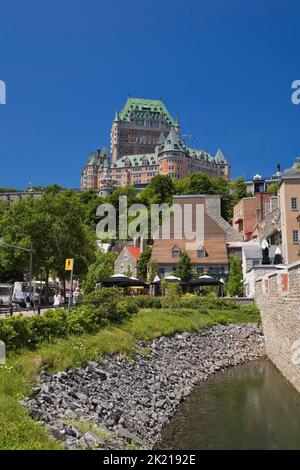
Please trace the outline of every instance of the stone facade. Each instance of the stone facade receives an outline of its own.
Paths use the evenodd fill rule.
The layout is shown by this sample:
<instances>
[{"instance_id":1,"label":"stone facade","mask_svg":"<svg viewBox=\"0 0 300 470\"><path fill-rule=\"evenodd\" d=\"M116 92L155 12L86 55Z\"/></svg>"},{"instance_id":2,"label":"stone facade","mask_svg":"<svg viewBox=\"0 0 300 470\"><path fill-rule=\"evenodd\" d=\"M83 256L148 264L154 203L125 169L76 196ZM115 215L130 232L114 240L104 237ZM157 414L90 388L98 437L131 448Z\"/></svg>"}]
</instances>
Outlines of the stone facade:
<instances>
[{"instance_id":1,"label":"stone facade","mask_svg":"<svg viewBox=\"0 0 300 470\"><path fill-rule=\"evenodd\" d=\"M300 262L291 265L285 269L277 270L271 267L265 268L262 276L258 276L255 283L256 293L256 301L261 311L267 354L270 359L282 373L286 379L292 383L296 389L300 392L300 286Z\"/></svg>"},{"instance_id":2,"label":"stone facade","mask_svg":"<svg viewBox=\"0 0 300 470\"><path fill-rule=\"evenodd\" d=\"M8 203L12 203L23 199L30 198L36 199L41 197L43 195L43 191L28 190L26 191L6 192L0 193L0 201L2 201Z\"/></svg>"},{"instance_id":3,"label":"stone facade","mask_svg":"<svg viewBox=\"0 0 300 470\"><path fill-rule=\"evenodd\" d=\"M125 246L120 253L117 258L115 262L114 267L115 274L125 274L130 272L132 277L137 277L138 273L137 272L138 263L140 259L140 247Z\"/></svg>"}]
</instances>

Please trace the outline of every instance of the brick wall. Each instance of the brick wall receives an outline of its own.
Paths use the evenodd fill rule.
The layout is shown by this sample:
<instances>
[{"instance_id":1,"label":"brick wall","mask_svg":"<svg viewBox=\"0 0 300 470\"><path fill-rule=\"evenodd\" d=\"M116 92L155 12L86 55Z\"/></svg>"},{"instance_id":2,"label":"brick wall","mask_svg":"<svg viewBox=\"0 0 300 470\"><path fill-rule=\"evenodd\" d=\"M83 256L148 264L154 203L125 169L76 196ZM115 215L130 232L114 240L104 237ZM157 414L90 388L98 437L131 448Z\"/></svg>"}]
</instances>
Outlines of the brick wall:
<instances>
[{"instance_id":1,"label":"brick wall","mask_svg":"<svg viewBox=\"0 0 300 470\"><path fill-rule=\"evenodd\" d=\"M268 356L281 372L295 387L300 393L300 263L296 263L284 269L276 272L270 266L270 271L265 270L264 275L255 281L256 301L261 311L263 328L265 336L266 350Z\"/></svg>"}]
</instances>

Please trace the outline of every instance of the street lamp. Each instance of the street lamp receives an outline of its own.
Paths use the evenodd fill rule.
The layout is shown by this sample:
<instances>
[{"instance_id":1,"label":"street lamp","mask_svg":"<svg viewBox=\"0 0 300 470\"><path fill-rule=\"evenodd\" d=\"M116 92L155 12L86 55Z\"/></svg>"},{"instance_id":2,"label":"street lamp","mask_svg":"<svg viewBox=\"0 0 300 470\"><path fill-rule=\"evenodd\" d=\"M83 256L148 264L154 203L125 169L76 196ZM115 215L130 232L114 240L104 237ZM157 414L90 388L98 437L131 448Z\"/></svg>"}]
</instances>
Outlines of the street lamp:
<instances>
[{"instance_id":1,"label":"street lamp","mask_svg":"<svg viewBox=\"0 0 300 470\"><path fill-rule=\"evenodd\" d=\"M3 239L2 237L0 240L0 246L4 246L6 247L15 249L29 253L30 257L30 265L29 284L29 291L31 295L32 282L32 278L33 262L33 244L31 241L31 245L30 249L21 247L16 245L6 243Z\"/></svg>"}]
</instances>

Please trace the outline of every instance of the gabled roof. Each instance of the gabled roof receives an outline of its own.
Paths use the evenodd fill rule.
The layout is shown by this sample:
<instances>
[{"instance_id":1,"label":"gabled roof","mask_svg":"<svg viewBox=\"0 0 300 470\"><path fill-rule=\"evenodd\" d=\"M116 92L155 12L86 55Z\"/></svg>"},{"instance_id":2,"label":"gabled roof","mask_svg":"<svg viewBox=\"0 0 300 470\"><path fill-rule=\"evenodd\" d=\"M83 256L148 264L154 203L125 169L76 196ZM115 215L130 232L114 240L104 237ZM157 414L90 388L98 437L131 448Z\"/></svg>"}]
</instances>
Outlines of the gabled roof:
<instances>
[{"instance_id":1,"label":"gabled roof","mask_svg":"<svg viewBox=\"0 0 300 470\"><path fill-rule=\"evenodd\" d=\"M153 153L151 154L146 154L132 155L124 156L117 160L112 166L112 168L122 168L126 166L124 162L129 161L131 167L135 167L144 166L144 162L143 162L145 157L147 158L149 163L148 162L147 166L156 165L158 165L158 159L157 154Z\"/></svg>"},{"instance_id":2,"label":"gabled roof","mask_svg":"<svg viewBox=\"0 0 300 470\"><path fill-rule=\"evenodd\" d=\"M209 161L214 161L215 159L216 158L209 153L205 151L193 148L186 147L189 153L189 156L192 157L200 159L203 158L208 160Z\"/></svg>"},{"instance_id":3,"label":"gabled roof","mask_svg":"<svg viewBox=\"0 0 300 470\"><path fill-rule=\"evenodd\" d=\"M149 111L158 113L163 115L166 119L169 125L173 125L174 121L172 117L169 113L162 100L154 100L137 98L129 97L126 102L124 107L120 113L118 113L118 120L123 121L130 121L130 116L133 111Z\"/></svg>"},{"instance_id":4,"label":"gabled roof","mask_svg":"<svg viewBox=\"0 0 300 470\"><path fill-rule=\"evenodd\" d=\"M140 248L138 247L126 246L125 249L127 249L128 252L134 257L136 261L139 261L140 259Z\"/></svg>"}]
</instances>

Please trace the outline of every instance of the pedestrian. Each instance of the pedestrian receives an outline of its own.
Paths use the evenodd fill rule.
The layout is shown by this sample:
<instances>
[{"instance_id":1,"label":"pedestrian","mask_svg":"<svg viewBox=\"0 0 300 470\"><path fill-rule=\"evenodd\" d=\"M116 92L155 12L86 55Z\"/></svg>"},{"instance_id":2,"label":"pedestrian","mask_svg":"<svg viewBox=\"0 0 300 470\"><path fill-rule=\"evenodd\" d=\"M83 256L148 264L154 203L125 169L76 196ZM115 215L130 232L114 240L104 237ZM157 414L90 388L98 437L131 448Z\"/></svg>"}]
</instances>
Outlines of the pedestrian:
<instances>
[{"instance_id":1,"label":"pedestrian","mask_svg":"<svg viewBox=\"0 0 300 470\"><path fill-rule=\"evenodd\" d=\"M35 292L33 295L33 303L34 313L36 313L36 309L38 314L40 313L40 296L38 292Z\"/></svg>"},{"instance_id":2,"label":"pedestrian","mask_svg":"<svg viewBox=\"0 0 300 470\"><path fill-rule=\"evenodd\" d=\"M25 302L26 304L26 308L29 309L30 309L31 305L31 298L30 293L27 293Z\"/></svg>"},{"instance_id":3,"label":"pedestrian","mask_svg":"<svg viewBox=\"0 0 300 470\"><path fill-rule=\"evenodd\" d=\"M78 287L77 287L73 295L73 302L74 306L80 306L82 302L83 298L83 295L81 289Z\"/></svg>"},{"instance_id":4,"label":"pedestrian","mask_svg":"<svg viewBox=\"0 0 300 470\"><path fill-rule=\"evenodd\" d=\"M56 308L58 308L62 306L62 297L60 292L56 292L56 294L54 296L54 302L53 306Z\"/></svg>"}]
</instances>

